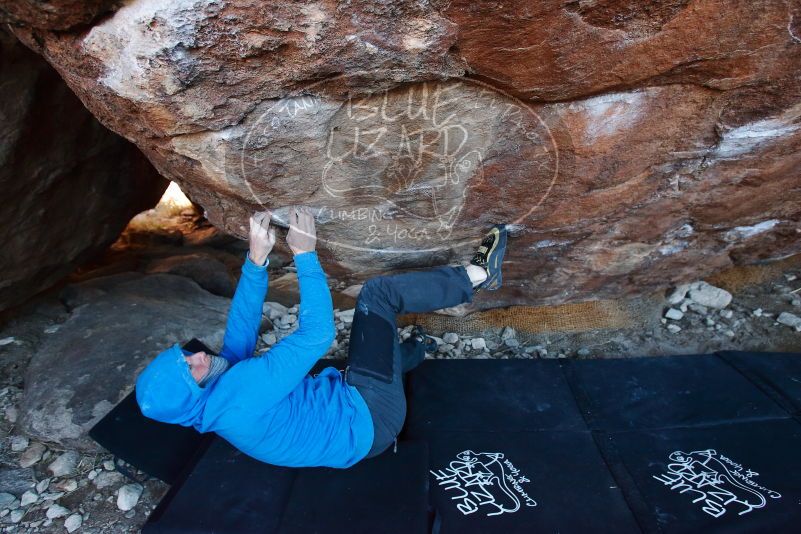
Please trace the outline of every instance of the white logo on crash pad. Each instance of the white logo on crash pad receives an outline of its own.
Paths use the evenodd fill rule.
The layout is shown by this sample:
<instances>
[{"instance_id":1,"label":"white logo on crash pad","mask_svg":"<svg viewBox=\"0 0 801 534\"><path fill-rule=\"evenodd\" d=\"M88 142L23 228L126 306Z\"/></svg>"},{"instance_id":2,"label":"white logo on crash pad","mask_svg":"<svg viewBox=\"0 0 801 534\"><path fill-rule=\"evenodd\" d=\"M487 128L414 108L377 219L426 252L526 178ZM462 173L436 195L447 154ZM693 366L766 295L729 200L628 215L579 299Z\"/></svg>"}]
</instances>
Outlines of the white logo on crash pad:
<instances>
[{"instance_id":1,"label":"white logo on crash pad","mask_svg":"<svg viewBox=\"0 0 801 534\"><path fill-rule=\"evenodd\" d=\"M712 449L688 452L676 451L669 454L669 461L666 472L652 477L675 491L686 495L706 513L716 518L722 517L729 509L741 516L766 505L769 499L779 499L782 495L759 484L754 479L760 474L747 468Z\"/></svg>"},{"instance_id":2,"label":"white logo on crash pad","mask_svg":"<svg viewBox=\"0 0 801 534\"><path fill-rule=\"evenodd\" d=\"M527 494L522 485L531 481L523 475L502 452L486 452L476 453L471 450L466 450L457 454L455 459L445 468L430 472L438 484L455 503L456 508L465 515L481 511L488 517L517 512L522 506L537 507L537 502Z\"/></svg>"}]
</instances>

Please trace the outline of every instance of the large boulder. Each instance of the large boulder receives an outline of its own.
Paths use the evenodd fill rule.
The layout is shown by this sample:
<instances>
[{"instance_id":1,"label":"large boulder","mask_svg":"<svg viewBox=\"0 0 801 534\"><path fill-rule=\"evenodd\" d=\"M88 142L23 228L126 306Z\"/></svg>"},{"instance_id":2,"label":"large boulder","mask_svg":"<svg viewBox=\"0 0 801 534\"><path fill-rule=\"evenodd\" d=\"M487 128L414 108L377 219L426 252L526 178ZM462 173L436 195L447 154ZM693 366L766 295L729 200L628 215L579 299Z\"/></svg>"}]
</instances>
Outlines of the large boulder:
<instances>
[{"instance_id":1,"label":"large boulder","mask_svg":"<svg viewBox=\"0 0 801 534\"><path fill-rule=\"evenodd\" d=\"M155 204L167 184L136 147L104 127L91 115L50 66L11 35L0 28L0 188L3 198L0 214L0 274L0 311L13 306L51 285L84 261L113 242L133 215Z\"/></svg>"},{"instance_id":2,"label":"large boulder","mask_svg":"<svg viewBox=\"0 0 801 534\"><path fill-rule=\"evenodd\" d=\"M18 430L39 440L91 451L98 446L86 435L89 429L132 390L139 372L160 352L175 343L182 343L196 337L216 351L221 347L230 300L210 294L188 278L169 274L144 275L136 273L126 273L92 280L66 288L62 298L71 311L68 319L39 345L28 366L18 422Z\"/></svg>"},{"instance_id":3,"label":"large boulder","mask_svg":"<svg viewBox=\"0 0 801 534\"><path fill-rule=\"evenodd\" d=\"M801 252L801 51L801 3L764 0L558 1L490 3L465 0L288 4L272 0L135 0L79 30L52 32L46 22L26 19L13 31L48 59L101 122L137 143L163 174L178 182L218 226L240 237L251 209L306 204L319 209L321 248L330 271L352 284L378 272L467 259L488 224L507 222L516 235L508 254L504 289L476 297L480 307L514 303L543 303L620 296L698 278L733 264L761 261Z\"/></svg>"}]
</instances>

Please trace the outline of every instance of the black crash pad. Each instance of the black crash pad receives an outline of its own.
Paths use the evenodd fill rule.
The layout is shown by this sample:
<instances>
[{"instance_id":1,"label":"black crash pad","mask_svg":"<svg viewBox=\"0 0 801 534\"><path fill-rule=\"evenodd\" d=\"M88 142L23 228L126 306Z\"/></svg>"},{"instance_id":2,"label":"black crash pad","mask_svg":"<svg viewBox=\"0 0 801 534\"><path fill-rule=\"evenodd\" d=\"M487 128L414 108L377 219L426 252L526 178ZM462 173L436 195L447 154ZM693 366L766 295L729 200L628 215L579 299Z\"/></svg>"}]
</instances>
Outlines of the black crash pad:
<instances>
[{"instance_id":1,"label":"black crash pad","mask_svg":"<svg viewBox=\"0 0 801 534\"><path fill-rule=\"evenodd\" d=\"M479 532L511 534L541 532L582 533L586 532L623 534L640 532L634 517L596 447L590 432L548 430L525 432L491 431L432 432L429 441L430 474L429 481L430 500L434 511L434 532L457 534Z\"/></svg>"},{"instance_id":2,"label":"black crash pad","mask_svg":"<svg viewBox=\"0 0 801 534\"><path fill-rule=\"evenodd\" d=\"M407 376L408 415L397 453L390 451L345 471L326 468L288 469L255 462L217 437L192 468L179 477L146 526L145 532L414 532L431 528L436 534L454 532L798 532L801 519L801 435L798 368L801 355L726 354L590 361L427 360ZM140 459L171 443L152 434L136 442ZM320 361L312 374L331 364L342 369L343 362Z\"/></svg>"},{"instance_id":3,"label":"black crash pad","mask_svg":"<svg viewBox=\"0 0 801 534\"><path fill-rule=\"evenodd\" d=\"M99 444L118 458L148 474L170 484L174 483L182 472L189 468L209 442L211 436L201 434L192 428L158 422L143 416L137 403L134 391L127 396L89 431L89 435ZM211 353L199 340L194 339L184 345L185 349L194 352L204 350Z\"/></svg>"},{"instance_id":4,"label":"black crash pad","mask_svg":"<svg viewBox=\"0 0 801 534\"><path fill-rule=\"evenodd\" d=\"M143 529L144 533L280 533L376 532L405 534L427 532L426 467L428 463L425 443L407 442L395 453L391 450L347 469L321 468L296 469L269 465L248 457L217 437L187 478L172 488L153 513Z\"/></svg>"},{"instance_id":5,"label":"black crash pad","mask_svg":"<svg viewBox=\"0 0 801 534\"><path fill-rule=\"evenodd\" d=\"M731 532L744 533L796 533L801 531L801 424L791 418L705 426L701 427L619 432L604 436L605 453L630 503L645 531L671 533Z\"/></svg>"},{"instance_id":6,"label":"black crash pad","mask_svg":"<svg viewBox=\"0 0 801 534\"><path fill-rule=\"evenodd\" d=\"M565 369L580 407L591 429L596 430L616 430L689 426L780 417L785 417L787 413L741 374L715 355L683 355L679 356L601 360L573 360L565 363Z\"/></svg>"},{"instance_id":7,"label":"black crash pad","mask_svg":"<svg viewBox=\"0 0 801 534\"><path fill-rule=\"evenodd\" d=\"M801 416L801 355L788 353L754 353L734 351L726 351L718 353L720 357L734 367L792 415Z\"/></svg>"}]
</instances>

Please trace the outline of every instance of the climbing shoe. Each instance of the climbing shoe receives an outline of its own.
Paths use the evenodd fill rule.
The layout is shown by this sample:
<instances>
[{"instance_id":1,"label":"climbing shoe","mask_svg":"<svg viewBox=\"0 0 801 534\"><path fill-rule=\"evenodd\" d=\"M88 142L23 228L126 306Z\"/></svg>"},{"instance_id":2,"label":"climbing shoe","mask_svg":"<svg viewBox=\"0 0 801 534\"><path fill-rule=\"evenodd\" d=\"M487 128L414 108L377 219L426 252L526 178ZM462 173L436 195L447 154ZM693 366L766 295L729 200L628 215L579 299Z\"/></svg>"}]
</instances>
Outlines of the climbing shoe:
<instances>
[{"instance_id":1,"label":"climbing shoe","mask_svg":"<svg viewBox=\"0 0 801 534\"><path fill-rule=\"evenodd\" d=\"M486 234L474 255L470 263L483 268L487 271L488 275L486 280L474 288L474 292L481 289L496 290L501 287L502 283L501 267L507 243L507 231L504 225L494 225L490 231Z\"/></svg>"},{"instance_id":2,"label":"climbing shoe","mask_svg":"<svg viewBox=\"0 0 801 534\"><path fill-rule=\"evenodd\" d=\"M428 353L435 353L438 346L436 340L426 334L425 330L421 326L415 325L411 332L411 337L415 339L418 343L422 343L424 347L424 351Z\"/></svg>"}]
</instances>

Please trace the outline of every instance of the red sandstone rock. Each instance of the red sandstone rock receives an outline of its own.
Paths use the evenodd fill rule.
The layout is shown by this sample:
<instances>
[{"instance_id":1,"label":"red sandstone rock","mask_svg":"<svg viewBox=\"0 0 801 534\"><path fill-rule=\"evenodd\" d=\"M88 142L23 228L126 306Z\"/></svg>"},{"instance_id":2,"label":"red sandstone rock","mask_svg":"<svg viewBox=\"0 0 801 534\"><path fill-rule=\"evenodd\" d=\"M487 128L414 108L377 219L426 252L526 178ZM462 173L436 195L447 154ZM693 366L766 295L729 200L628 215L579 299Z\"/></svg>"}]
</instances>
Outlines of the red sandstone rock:
<instances>
[{"instance_id":1,"label":"red sandstone rock","mask_svg":"<svg viewBox=\"0 0 801 534\"><path fill-rule=\"evenodd\" d=\"M708 274L732 264L775 258L801 251L801 80L801 2L697 0L565 2L480 2L308 3L136 0L81 31L50 32L46 24L28 20L13 31L49 60L88 107L106 125L137 143L164 175L179 182L206 210L212 223L238 235L249 211L262 205L278 208L298 203L319 208L321 248L331 272L355 281L377 272L465 259L489 223L514 224L503 290L478 296L477 306L568 301L642 292Z\"/></svg>"},{"instance_id":2,"label":"red sandstone rock","mask_svg":"<svg viewBox=\"0 0 801 534\"><path fill-rule=\"evenodd\" d=\"M50 286L88 258L112 243L133 215L155 204L167 184L135 147L106 129L95 120L47 63L0 29L0 189L4 193L0 214L0 311L18 304L32 295Z\"/></svg>"}]
</instances>

